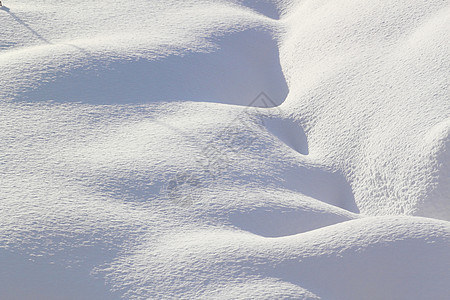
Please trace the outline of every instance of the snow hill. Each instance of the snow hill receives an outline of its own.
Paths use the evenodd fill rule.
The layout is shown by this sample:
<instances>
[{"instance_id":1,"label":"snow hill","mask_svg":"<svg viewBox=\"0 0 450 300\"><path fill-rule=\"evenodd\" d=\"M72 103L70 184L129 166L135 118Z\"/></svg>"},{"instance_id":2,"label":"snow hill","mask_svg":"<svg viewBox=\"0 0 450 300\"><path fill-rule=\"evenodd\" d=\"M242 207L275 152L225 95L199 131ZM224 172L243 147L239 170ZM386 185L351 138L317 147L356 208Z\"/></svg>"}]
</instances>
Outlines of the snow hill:
<instances>
[{"instance_id":1,"label":"snow hill","mask_svg":"<svg viewBox=\"0 0 450 300\"><path fill-rule=\"evenodd\" d=\"M24 1L4 0L0 12L0 299L447 299L450 294L450 24L450 2L446 0L353 1L349 0L236 0Z\"/></svg>"}]
</instances>

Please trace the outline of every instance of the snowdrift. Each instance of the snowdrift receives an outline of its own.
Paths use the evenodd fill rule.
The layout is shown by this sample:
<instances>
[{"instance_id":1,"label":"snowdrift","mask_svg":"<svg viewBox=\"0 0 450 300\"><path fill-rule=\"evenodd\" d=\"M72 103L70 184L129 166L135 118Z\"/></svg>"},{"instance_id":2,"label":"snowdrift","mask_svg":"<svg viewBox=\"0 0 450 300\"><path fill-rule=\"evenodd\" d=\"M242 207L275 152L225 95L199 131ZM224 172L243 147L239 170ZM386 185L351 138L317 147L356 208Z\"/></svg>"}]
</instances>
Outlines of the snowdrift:
<instances>
[{"instance_id":1,"label":"snowdrift","mask_svg":"<svg viewBox=\"0 0 450 300\"><path fill-rule=\"evenodd\" d=\"M0 38L0 299L445 299L450 293L450 196L449 5L448 1L315 1L277 0L133 1L126 3L99 1L50 1L39 3L28 1L4 1L0 13L2 31Z\"/></svg>"}]
</instances>

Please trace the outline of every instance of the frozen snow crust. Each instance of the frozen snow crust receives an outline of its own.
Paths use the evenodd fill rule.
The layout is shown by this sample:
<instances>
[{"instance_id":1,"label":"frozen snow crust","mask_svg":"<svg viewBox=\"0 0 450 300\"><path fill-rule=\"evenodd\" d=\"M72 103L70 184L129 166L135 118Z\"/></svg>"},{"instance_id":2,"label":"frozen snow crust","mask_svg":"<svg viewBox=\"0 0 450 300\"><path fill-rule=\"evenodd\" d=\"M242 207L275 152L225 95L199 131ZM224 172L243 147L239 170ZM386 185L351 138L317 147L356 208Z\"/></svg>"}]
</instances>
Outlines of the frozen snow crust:
<instances>
[{"instance_id":1,"label":"frozen snow crust","mask_svg":"<svg viewBox=\"0 0 450 300\"><path fill-rule=\"evenodd\" d=\"M8 1L0 11L0 299L280 299L446 299L450 293L450 142L449 55L450 7L449 1L352 1L348 0L198 1Z\"/></svg>"}]
</instances>

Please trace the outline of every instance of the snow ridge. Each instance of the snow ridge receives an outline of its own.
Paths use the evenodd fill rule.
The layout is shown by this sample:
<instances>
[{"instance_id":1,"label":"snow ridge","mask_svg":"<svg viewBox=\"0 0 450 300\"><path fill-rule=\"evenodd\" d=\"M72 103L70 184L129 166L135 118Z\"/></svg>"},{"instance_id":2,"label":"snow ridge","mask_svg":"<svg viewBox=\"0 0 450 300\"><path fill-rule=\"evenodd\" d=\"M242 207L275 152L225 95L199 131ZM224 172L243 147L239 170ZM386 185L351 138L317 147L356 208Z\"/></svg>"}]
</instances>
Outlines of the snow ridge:
<instances>
[{"instance_id":1,"label":"snow ridge","mask_svg":"<svg viewBox=\"0 0 450 300\"><path fill-rule=\"evenodd\" d=\"M4 1L0 13L0 215L0 299L431 299L445 299L450 293L448 273L450 266L450 127L449 74L450 67L448 1L406 1L212 0L107 2L103 0L70 2L50 0L38 4L28 1Z\"/></svg>"}]
</instances>

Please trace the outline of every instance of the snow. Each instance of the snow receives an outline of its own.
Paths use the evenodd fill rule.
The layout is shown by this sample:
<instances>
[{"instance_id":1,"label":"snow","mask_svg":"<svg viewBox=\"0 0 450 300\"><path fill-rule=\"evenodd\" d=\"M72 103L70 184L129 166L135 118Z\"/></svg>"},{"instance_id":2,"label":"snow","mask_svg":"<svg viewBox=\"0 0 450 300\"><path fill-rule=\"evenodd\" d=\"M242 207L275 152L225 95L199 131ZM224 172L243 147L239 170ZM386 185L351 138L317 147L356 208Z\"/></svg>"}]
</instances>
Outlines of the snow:
<instances>
[{"instance_id":1,"label":"snow","mask_svg":"<svg viewBox=\"0 0 450 300\"><path fill-rule=\"evenodd\" d=\"M0 18L0 299L446 299L450 293L450 199L449 2L440 0L376 1L245 0L157 1L12 1L3 1Z\"/></svg>"}]
</instances>

